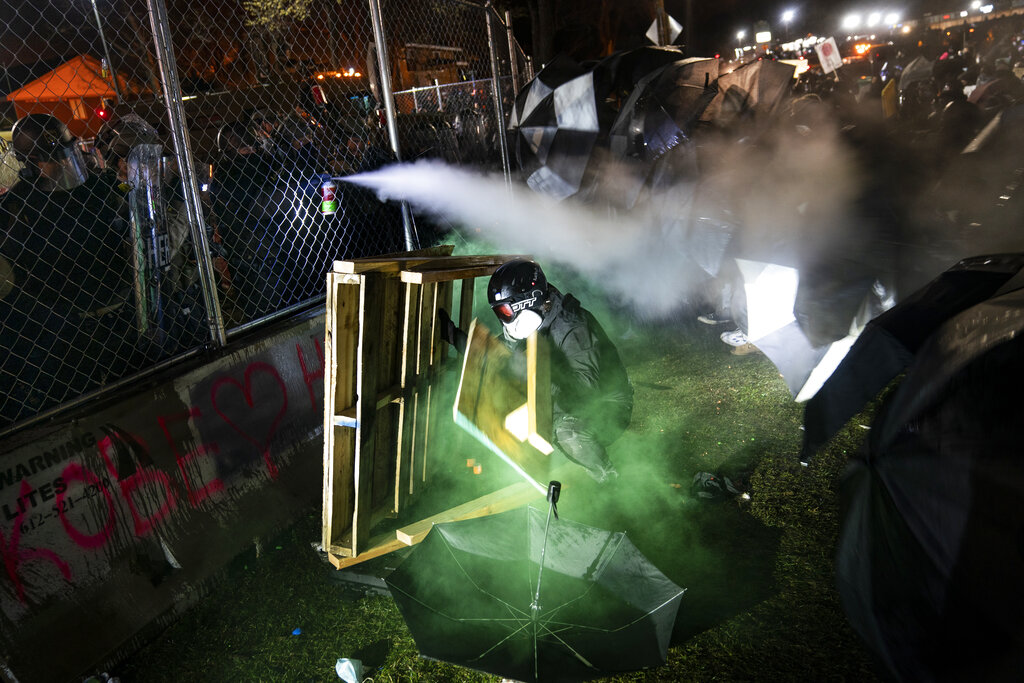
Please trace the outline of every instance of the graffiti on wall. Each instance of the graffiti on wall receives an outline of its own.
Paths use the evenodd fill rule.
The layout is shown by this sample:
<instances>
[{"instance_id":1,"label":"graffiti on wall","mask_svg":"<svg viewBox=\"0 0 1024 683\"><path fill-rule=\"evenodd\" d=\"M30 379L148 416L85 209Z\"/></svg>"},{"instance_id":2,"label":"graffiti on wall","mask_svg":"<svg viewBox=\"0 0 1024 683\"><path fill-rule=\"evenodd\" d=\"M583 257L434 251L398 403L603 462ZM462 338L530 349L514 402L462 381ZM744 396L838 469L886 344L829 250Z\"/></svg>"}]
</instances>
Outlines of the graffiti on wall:
<instances>
[{"instance_id":1,"label":"graffiti on wall","mask_svg":"<svg viewBox=\"0 0 1024 683\"><path fill-rule=\"evenodd\" d=\"M117 557L127 553L147 558L148 576L153 584L187 562L188 547L195 544L197 516L220 521L238 511L247 494L270 486L282 477L300 446L308 453L310 441L317 439L322 429L324 359L321 318L298 335L242 352L80 420L71 421L0 458L0 552L4 570L0 580L0 605L9 624L26 618L50 598L74 593L80 585L110 580Z\"/></svg>"}]
</instances>

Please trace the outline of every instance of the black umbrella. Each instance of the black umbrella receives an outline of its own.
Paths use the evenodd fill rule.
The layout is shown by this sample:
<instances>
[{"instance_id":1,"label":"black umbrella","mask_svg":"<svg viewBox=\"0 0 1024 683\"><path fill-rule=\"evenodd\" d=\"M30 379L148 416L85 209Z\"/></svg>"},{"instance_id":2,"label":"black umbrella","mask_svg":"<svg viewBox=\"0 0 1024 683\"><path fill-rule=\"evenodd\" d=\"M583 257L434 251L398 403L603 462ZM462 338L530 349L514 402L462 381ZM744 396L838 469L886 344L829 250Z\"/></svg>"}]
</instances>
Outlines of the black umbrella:
<instances>
[{"instance_id":1,"label":"black umbrella","mask_svg":"<svg viewBox=\"0 0 1024 683\"><path fill-rule=\"evenodd\" d=\"M904 680L1016 680L1024 668L1024 619L1020 618L1024 601L1024 544L1020 530L1024 529L1024 466L1016 427L1024 416L1023 404L1016 399L1024 369L1024 277L1020 275L1021 255L974 259L958 265L912 299L885 314L860 339L866 343L847 359L865 371L864 358L871 352L878 369L863 374L861 384L876 386L883 375L905 366L906 372L875 418L865 453L851 462L842 486L843 516L837 556L837 578L843 606L852 625L891 672ZM838 386L852 388L856 382L842 366ZM808 433L814 421L808 410Z\"/></svg>"},{"instance_id":2,"label":"black umbrella","mask_svg":"<svg viewBox=\"0 0 1024 683\"><path fill-rule=\"evenodd\" d=\"M600 132L599 110L593 83L593 74L564 58L555 60L538 74L518 96L509 123L509 130L513 132L512 146L527 183L531 188L560 199L570 196L579 190L596 141Z\"/></svg>"},{"instance_id":3,"label":"black umbrella","mask_svg":"<svg viewBox=\"0 0 1024 683\"><path fill-rule=\"evenodd\" d=\"M676 46L645 46L617 52L603 59L593 67L595 84L601 94L623 99L629 95L640 80L652 72L669 63L678 61L684 58L683 50Z\"/></svg>"},{"instance_id":4,"label":"black umbrella","mask_svg":"<svg viewBox=\"0 0 1024 683\"><path fill-rule=\"evenodd\" d=\"M652 72L640 80L622 107L609 133L610 149L615 156L647 160L656 159L688 138L692 128L716 93L712 86L718 78L718 59L690 58L668 64Z\"/></svg>"},{"instance_id":5,"label":"black umbrella","mask_svg":"<svg viewBox=\"0 0 1024 683\"><path fill-rule=\"evenodd\" d=\"M718 93L713 101L704 110L702 120L725 126L750 117L764 119L775 113L784 101L790 96L795 66L772 60L759 60L744 65L731 72L720 75L717 86Z\"/></svg>"},{"instance_id":6,"label":"black umbrella","mask_svg":"<svg viewBox=\"0 0 1024 683\"><path fill-rule=\"evenodd\" d=\"M683 591L653 566L621 532L615 533L564 520L551 521L550 514L534 508L522 508L493 516L435 525L422 543L386 580L422 655L522 681L577 681L606 673L662 665Z\"/></svg>"},{"instance_id":7,"label":"black umbrella","mask_svg":"<svg viewBox=\"0 0 1024 683\"><path fill-rule=\"evenodd\" d=\"M805 413L805 434L802 458L807 461L850 419L911 364L919 350L938 327L957 314L991 297L1009 282L1024 266L1024 254L975 257L963 260L890 310L880 315L868 324L841 363L807 405Z\"/></svg>"}]
</instances>

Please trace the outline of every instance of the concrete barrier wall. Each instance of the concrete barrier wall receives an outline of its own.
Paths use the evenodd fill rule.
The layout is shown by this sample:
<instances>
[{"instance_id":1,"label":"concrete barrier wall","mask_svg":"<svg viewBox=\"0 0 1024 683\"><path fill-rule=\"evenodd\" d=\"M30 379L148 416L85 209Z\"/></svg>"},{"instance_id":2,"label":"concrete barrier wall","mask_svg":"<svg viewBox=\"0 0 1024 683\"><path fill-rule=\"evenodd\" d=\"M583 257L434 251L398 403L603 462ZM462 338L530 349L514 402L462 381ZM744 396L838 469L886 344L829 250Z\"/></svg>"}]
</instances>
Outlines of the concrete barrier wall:
<instances>
[{"instance_id":1,"label":"concrete barrier wall","mask_svg":"<svg viewBox=\"0 0 1024 683\"><path fill-rule=\"evenodd\" d=\"M0 579L0 645L6 668L1 675L24 683L71 680L92 667L100 667L136 645L146 631L160 626L197 601L205 581L258 538L281 529L303 512L319 508L322 482L323 360L324 317L322 313L282 326L262 338L234 346L218 360L199 365L55 423L14 435L0 444L0 552L5 566Z\"/></svg>"}]
</instances>

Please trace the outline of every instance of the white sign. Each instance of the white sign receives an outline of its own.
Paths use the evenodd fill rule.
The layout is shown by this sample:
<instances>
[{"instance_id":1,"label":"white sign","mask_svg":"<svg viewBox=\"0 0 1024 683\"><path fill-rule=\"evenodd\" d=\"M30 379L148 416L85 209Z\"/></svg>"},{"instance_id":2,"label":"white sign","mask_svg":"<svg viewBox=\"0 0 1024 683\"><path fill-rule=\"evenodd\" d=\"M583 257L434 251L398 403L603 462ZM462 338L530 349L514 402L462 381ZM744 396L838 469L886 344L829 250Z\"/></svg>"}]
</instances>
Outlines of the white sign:
<instances>
[{"instance_id":1,"label":"white sign","mask_svg":"<svg viewBox=\"0 0 1024 683\"><path fill-rule=\"evenodd\" d=\"M822 67L825 74L830 73L842 66L843 62L837 45L834 37L830 37L823 42L816 45L815 49Z\"/></svg>"},{"instance_id":2,"label":"white sign","mask_svg":"<svg viewBox=\"0 0 1024 683\"><path fill-rule=\"evenodd\" d=\"M674 44L676 40L681 33L683 28L673 17L666 15L668 26L668 45ZM659 45L658 34L658 23L656 18L652 23L645 35L649 41L656 45Z\"/></svg>"}]
</instances>

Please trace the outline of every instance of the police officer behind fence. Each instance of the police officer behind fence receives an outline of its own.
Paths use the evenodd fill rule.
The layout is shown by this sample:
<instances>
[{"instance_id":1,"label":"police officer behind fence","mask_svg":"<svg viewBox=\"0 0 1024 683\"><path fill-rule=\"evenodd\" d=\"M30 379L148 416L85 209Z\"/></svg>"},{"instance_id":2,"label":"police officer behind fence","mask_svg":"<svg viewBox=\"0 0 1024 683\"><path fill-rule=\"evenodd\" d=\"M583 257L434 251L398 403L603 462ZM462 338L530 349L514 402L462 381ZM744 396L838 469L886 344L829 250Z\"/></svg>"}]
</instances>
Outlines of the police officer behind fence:
<instances>
[{"instance_id":1,"label":"police officer behind fence","mask_svg":"<svg viewBox=\"0 0 1024 683\"><path fill-rule=\"evenodd\" d=\"M618 438L628 426L632 414L633 390L618 351L594 316L571 294L563 294L548 282L540 266L532 261L517 259L504 264L493 273L488 285L488 303L501 323L506 344L514 350L523 349L525 339L535 331L550 342L551 364L551 389L553 400L553 435L556 446L572 461L584 467L595 480L603 482L616 477L617 473L606 452L606 447Z\"/></svg>"},{"instance_id":2,"label":"police officer behind fence","mask_svg":"<svg viewBox=\"0 0 1024 683\"><path fill-rule=\"evenodd\" d=\"M15 420L88 390L105 381L113 370L122 371L131 350L130 264L122 195L111 178L89 173L76 141L61 121L47 114L30 114L17 121L12 132L12 148L23 166L20 179L0 200L0 326L4 331L0 352L0 422Z\"/></svg>"}]
</instances>

